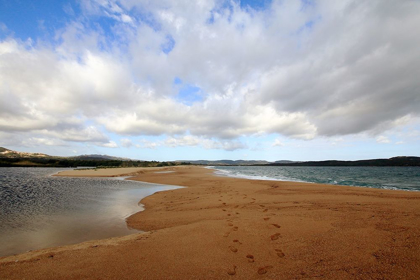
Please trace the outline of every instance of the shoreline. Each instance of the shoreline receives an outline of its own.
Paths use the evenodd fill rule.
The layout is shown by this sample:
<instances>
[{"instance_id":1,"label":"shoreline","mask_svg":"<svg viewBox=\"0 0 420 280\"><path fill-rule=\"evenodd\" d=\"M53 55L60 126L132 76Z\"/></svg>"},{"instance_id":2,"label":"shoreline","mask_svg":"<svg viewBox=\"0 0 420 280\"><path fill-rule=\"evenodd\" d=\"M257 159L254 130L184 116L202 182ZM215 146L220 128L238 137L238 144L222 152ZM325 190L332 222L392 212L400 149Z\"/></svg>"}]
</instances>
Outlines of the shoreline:
<instances>
[{"instance_id":1,"label":"shoreline","mask_svg":"<svg viewBox=\"0 0 420 280\"><path fill-rule=\"evenodd\" d=\"M325 184L329 185L342 186L363 188L367 188L389 190L405 191L414 192L420 192L420 185L411 187L402 186L394 183L393 185L380 185L384 182L378 182L367 184L363 182L358 182L358 185L356 181L350 184L343 184L343 181L338 178L329 178L329 181L308 181L304 179L301 179L289 177L281 178L271 177L267 175L252 175L246 174L246 170L242 170L238 172L234 169L230 169L229 167L237 167L235 166L207 166L208 169L215 170L215 174L219 176L253 180L273 181L288 182L306 183L317 184ZM367 166L367 168L377 168L381 169L392 168L417 168L419 167L405 166ZM318 168L318 167L322 169L327 168L354 168L350 166L312 166L309 168ZM364 166L356 166L355 168L364 168ZM246 169L249 166L238 166ZM266 166L269 167L283 167L281 166ZM294 166L285 166L288 167L294 168ZM298 166L304 168L307 166ZM321 180L326 178L320 178ZM381 174L376 174L379 176Z\"/></svg>"},{"instance_id":2,"label":"shoreline","mask_svg":"<svg viewBox=\"0 0 420 280\"><path fill-rule=\"evenodd\" d=\"M144 169L130 180L187 187L181 189L159 192L140 200L146 209L127 218L128 226L148 232L55 248L51 248L10 257L0 258L0 278L17 279L30 276L35 279L91 278L184 279L230 279L234 277L245 279L295 279L317 277L324 279L369 279L374 277L415 279L420 272L420 194L415 192L293 182L254 180L214 176L212 169L188 166L182 167L159 168L160 171L176 171L171 173L153 173L158 170Z\"/></svg>"},{"instance_id":3,"label":"shoreline","mask_svg":"<svg viewBox=\"0 0 420 280\"><path fill-rule=\"evenodd\" d=\"M75 244L91 240L96 240L128 235L141 232L136 229L127 228L126 218L144 209L143 205L139 204L139 200L156 192L178 188L177 186L168 186L136 181L122 180L127 177L68 177L64 178L50 175L66 169L23 170L4 172L6 180L1 181L6 183L2 189L4 216L0 217L3 223L0 227L0 257L5 257L42 249ZM18 194L22 196L27 193L35 195L29 198L28 202L20 200ZM27 187L20 187L18 182L28 182ZM12 204L14 200L17 204Z\"/></svg>"}]
</instances>

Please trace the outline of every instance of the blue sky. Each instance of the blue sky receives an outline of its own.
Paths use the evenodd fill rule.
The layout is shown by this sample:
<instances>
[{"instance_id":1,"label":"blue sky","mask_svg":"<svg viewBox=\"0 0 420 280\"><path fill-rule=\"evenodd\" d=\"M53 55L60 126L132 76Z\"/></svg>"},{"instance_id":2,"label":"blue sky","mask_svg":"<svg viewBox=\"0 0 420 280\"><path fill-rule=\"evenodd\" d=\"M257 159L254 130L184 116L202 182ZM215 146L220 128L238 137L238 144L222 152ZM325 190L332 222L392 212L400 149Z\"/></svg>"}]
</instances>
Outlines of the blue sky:
<instances>
[{"instance_id":1,"label":"blue sky","mask_svg":"<svg viewBox=\"0 0 420 280\"><path fill-rule=\"evenodd\" d=\"M328 1L238 1L208 0L194 3L190 1L102 0L68 1L0 1L0 146L21 151L38 152L63 156L96 153L147 160L218 159L304 160L385 158L404 155L420 156L420 68L420 37L415 26L420 27L420 3L413 1L342 1L335 3Z\"/></svg>"}]
</instances>

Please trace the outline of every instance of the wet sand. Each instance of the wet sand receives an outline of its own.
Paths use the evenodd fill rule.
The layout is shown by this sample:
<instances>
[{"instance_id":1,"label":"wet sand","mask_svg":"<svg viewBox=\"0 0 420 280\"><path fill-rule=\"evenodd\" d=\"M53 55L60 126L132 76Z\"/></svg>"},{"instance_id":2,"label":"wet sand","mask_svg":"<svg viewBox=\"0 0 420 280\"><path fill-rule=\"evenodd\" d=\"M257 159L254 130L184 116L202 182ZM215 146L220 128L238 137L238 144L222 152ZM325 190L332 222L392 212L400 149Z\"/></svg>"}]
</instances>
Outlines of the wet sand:
<instances>
[{"instance_id":1,"label":"wet sand","mask_svg":"<svg viewBox=\"0 0 420 280\"><path fill-rule=\"evenodd\" d=\"M0 279L239 279L417 279L420 274L420 193L339 186L272 181L249 180L214 176L212 170L196 167L173 167L159 169L113 170L111 176L139 173L134 179L147 182L185 186L186 188L157 193L142 200L146 210L128 217L128 226L148 231L144 233L37 251L0 259ZM159 171L177 171L172 173L155 173Z\"/></svg>"}]
</instances>

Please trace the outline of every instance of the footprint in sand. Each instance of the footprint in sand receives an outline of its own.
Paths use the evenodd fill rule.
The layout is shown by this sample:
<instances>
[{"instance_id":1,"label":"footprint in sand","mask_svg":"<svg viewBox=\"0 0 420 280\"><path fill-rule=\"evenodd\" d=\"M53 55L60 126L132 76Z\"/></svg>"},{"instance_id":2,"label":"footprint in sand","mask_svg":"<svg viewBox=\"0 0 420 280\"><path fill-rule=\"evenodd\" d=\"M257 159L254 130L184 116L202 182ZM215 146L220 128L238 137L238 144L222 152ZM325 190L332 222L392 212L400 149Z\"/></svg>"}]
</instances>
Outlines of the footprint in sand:
<instances>
[{"instance_id":1,"label":"footprint in sand","mask_svg":"<svg viewBox=\"0 0 420 280\"><path fill-rule=\"evenodd\" d=\"M229 226L233 226L233 223L228 223Z\"/></svg>"},{"instance_id":2,"label":"footprint in sand","mask_svg":"<svg viewBox=\"0 0 420 280\"><path fill-rule=\"evenodd\" d=\"M149 236L141 236L135 240L137 240L137 241L141 240L145 240L149 238Z\"/></svg>"},{"instance_id":3,"label":"footprint in sand","mask_svg":"<svg viewBox=\"0 0 420 280\"><path fill-rule=\"evenodd\" d=\"M278 228L282 227L280 225L276 224L272 224L274 227Z\"/></svg>"},{"instance_id":4,"label":"footprint in sand","mask_svg":"<svg viewBox=\"0 0 420 280\"><path fill-rule=\"evenodd\" d=\"M254 256L249 254L245 257L248 259L248 262L252 263L256 260L254 260Z\"/></svg>"},{"instance_id":5,"label":"footprint in sand","mask_svg":"<svg viewBox=\"0 0 420 280\"><path fill-rule=\"evenodd\" d=\"M285 255L281 249L275 249L276 252L278 257L282 258L286 256Z\"/></svg>"},{"instance_id":6,"label":"footprint in sand","mask_svg":"<svg viewBox=\"0 0 420 280\"><path fill-rule=\"evenodd\" d=\"M263 217L264 221L268 221L270 218L269 217L265 217L264 219Z\"/></svg>"},{"instance_id":7,"label":"footprint in sand","mask_svg":"<svg viewBox=\"0 0 420 280\"><path fill-rule=\"evenodd\" d=\"M264 209L263 212L267 212L268 210L269 209Z\"/></svg>"},{"instance_id":8,"label":"footprint in sand","mask_svg":"<svg viewBox=\"0 0 420 280\"><path fill-rule=\"evenodd\" d=\"M273 266L269 265L270 266L260 267L258 270L258 274L263 275L261 274L265 274L267 273L269 269L273 268Z\"/></svg>"},{"instance_id":9,"label":"footprint in sand","mask_svg":"<svg viewBox=\"0 0 420 280\"><path fill-rule=\"evenodd\" d=\"M236 225L234 228L233 226L233 231L238 231L238 227Z\"/></svg>"},{"instance_id":10,"label":"footprint in sand","mask_svg":"<svg viewBox=\"0 0 420 280\"><path fill-rule=\"evenodd\" d=\"M236 266L233 266L233 269L229 269L227 272L228 274L233 276L234 275L236 274Z\"/></svg>"},{"instance_id":11,"label":"footprint in sand","mask_svg":"<svg viewBox=\"0 0 420 280\"><path fill-rule=\"evenodd\" d=\"M233 246L229 246L229 249L233 252L235 253L239 251L238 250L237 248Z\"/></svg>"},{"instance_id":12,"label":"footprint in sand","mask_svg":"<svg viewBox=\"0 0 420 280\"><path fill-rule=\"evenodd\" d=\"M279 237L282 235L280 233L276 233L276 234L270 236L271 240L273 241L279 239Z\"/></svg>"},{"instance_id":13,"label":"footprint in sand","mask_svg":"<svg viewBox=\"0 0 420 280\"><path fill-rule=\"evenodd\" d=\"M222 236L227 237L230 235L230 232L227 232Z\"/></svg>"},{"instance_id":14,"label":"footprint in sand","mask_svg":"<svg viewBox=\"0 0 420 280\"><path fill-rule=\"evenodd\" d=\"M237 243L241 245L242 245L241 241L240 243L239 240L235 239L235 240L232 241L236 243Z\"/></svg>"}]
</instances>

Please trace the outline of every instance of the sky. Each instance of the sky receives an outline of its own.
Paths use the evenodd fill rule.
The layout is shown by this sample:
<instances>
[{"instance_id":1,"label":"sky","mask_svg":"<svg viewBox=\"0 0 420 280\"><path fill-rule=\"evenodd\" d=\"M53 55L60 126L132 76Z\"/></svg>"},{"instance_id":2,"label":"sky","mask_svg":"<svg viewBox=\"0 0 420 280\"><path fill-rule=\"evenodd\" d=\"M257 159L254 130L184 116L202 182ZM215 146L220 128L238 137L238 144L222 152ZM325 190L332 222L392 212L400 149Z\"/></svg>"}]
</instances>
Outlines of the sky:
<instances>
[{"instance_id":1,"label":"sky","mask_svg":"<svg viewBox=\"0 0 420 280\"><path fill-rule=\"evenodd\" d=\"M64 156L87 154L105 154L142 160L179 160L216 159L277 160L322 160L331 159L352 160L401 156L420 156L420 0L329 1L301 0L278 1L200 0L93 0L59 1L0 0L0 146L14 150Z\"/></svg>"}]
</instances>

